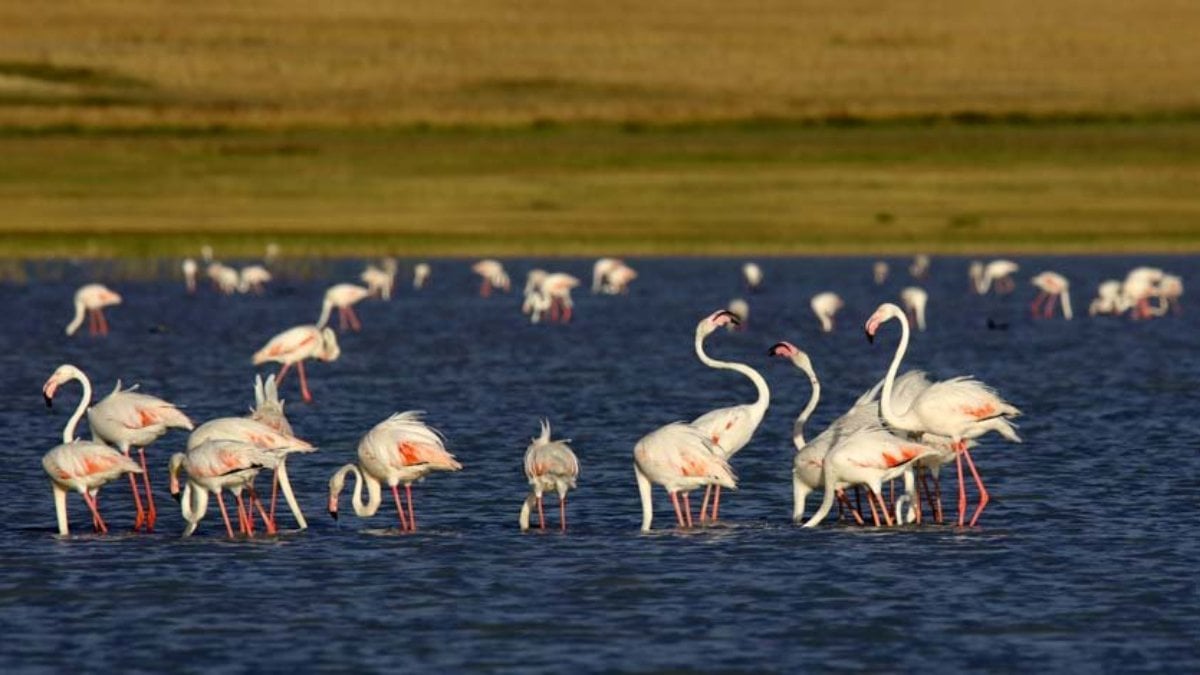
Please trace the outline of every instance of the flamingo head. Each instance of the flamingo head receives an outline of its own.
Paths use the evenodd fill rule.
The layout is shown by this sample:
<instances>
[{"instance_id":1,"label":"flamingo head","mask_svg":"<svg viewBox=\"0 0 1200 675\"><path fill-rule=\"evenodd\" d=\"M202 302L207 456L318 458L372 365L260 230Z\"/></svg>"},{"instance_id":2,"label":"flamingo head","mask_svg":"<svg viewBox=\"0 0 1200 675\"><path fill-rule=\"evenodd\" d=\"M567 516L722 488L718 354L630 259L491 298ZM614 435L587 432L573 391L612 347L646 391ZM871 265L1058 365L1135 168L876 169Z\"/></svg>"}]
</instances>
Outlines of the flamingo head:
<instances>
[{"instance_id":1,"label":"flamingo head","mask_svg":"<svg viewBox=\"0 0 1200 675\"><path fill-rule=\"evenodd\" d=\"M113 305L119 305L122 301L121 295L110 289L105 288L101 294L100 300L102 304L106 306Z\"/></svg>"},{"instance_id":2,"label":"flamingo head","mask_svg":"<svg viewBox=\"0 0 1200 675\"><path fill-rule=\"evenodd\" d=\"M325 327L321 330L322 344L322 350L316 357L327 362L336 361L339 357L341 352L336 335L331 328Z\"/></svg>"},{"instance_id":3,"label":"flamingo head","mask_svg":"<svg viewBox=\"0 0 1200 675\"><path fill-rule=\"evenodd\" d=\"M64 364L59 366L44 384L42 390L44 399L47 407L52 407L52 401L58 387L70 380L81 374L78 368L69 364Z\"/></svg>"},{"instance_id":4,"label":"flamingo head","mask_svg":"<svg viewBox=\"0 0 1200 675\"><path fill-rule=\"evenodd\" d=\"M176 501L180 501L181 495L179 475L186 456L184 453L176 453L170 458L169 465L169 487L170 493Z\"/></svg>"},{"instance_id":5,"label":"flamingo head","mask_svg":"<svg viewBox=\"0 0 1200 675\"><path fill-rule=\"evenodd\" d=\"M700 322L697 332L702 335L706 335L723 326L730 325L740 325L741 319L734 313L724 309L713 313Z\"/></svg>"},{"instance_id":6,"label":"flamingo head","mask_svg":"<svg viewBox=\"0 0 1200 675\"><path fill-rule=\"evenodd\" d=\"M904 318L904 312L899 307L892 303L885 303L880 305L867 321L865 325L865 332L869 342L873 342L875 334L879 326L889 320L896 318Z\"/></svg>"},{"instance_id":7,"label":"flamingo head","mask_svg":"<svg viewBox=\"0 0 1200 675\"><path fill-rule=\"evenodd\" d=\"M813 371L810 357L803 351L799 349L794 345L786 341L782 341L772 346L768 352L769 356L781 357L790 359L796 366L805 372L811 374Z\"/></svg>"}]
</instances>

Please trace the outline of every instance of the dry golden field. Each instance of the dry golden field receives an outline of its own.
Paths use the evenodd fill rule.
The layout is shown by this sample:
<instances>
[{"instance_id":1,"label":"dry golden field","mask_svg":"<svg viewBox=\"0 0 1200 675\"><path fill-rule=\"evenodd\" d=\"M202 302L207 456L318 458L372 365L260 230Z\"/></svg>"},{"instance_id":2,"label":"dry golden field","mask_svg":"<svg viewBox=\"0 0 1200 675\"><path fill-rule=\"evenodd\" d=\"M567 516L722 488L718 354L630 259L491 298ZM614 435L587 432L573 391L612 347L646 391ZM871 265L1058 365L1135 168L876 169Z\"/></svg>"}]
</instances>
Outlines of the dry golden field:
<instances>
[{"instance_id":1,"label":"dry golden field","mask_svg":"<svg viewBox=\"0 0 1200 675\"><path fill-rule=\"evenodd\" d=\"M271 127L300 125L503 124L547 120L667 121L761 118L885 117L932 114L1191 113L1200 109L1200 3L1193 0L821 0L664 0L410 0L135 2L124 0L1 0L0 5L0 125L219 125Z\"/></svg>"}]
</instances>

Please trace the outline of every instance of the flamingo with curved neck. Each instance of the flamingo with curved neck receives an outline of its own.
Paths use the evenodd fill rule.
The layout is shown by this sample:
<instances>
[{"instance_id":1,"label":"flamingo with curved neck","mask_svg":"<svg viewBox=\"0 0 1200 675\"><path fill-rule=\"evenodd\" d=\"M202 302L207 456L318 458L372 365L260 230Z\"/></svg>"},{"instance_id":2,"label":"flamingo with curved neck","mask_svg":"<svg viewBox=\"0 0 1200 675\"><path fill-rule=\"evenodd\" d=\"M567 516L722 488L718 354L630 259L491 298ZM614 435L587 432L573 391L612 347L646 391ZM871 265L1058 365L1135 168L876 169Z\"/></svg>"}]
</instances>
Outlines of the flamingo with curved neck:
<instances>
[{"instance_id":1,"label":"flamingo with curved neck","mask_svg":"<svg viewBox=\"0 0 1200 675\"><path fill-rule=\"evenodd\" d=\"M354 474L355 482L351 498L351 502L356 515L363 518L371 517L377 513L382 501L382 485L379 479L363 471L355 463L349 463L341 467L331 478L329 484L329 512L332 517L337 518L337 506L339 497L344 487L347 474ZM362 496L364 482L366 484L368 495L368 502L364 504Z\"/></svg>"},{"instance_id":2,"label":"flamingo with curved neck","mask_svg":"<svg viewBox=\"0 0 1200 675\"><path fill-rule=\"evenodd\" d=\"M748 443L761 422L770 403L770 392L766 381L757 371L745 364L718 360L709 356L704 349L704 340L720 327L730 324L737 325L740 321L736 315L726 310L719 310L700 321L696 328L695 351L698 358L705 365L718 370L731 370L746 376L755 386L757 397L753 403L717 409L692 420L691 425L701 431L720 451L723 459L728 460ZM717 520L719 513L720 483L706 487L705 497L701 507L701 520L707 519L707 506L711 496L712 502L711 520Z\"/></svg>"}]
</instances>

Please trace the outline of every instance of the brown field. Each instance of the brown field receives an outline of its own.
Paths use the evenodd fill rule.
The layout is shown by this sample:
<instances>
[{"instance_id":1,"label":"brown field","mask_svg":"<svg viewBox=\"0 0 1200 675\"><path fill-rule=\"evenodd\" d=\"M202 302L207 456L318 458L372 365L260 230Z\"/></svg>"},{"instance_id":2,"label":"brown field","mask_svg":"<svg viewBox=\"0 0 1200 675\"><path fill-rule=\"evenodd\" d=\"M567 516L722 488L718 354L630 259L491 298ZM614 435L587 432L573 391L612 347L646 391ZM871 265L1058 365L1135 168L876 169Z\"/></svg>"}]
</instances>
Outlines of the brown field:
<instances>
[{"instance_id":1,"label":"brown field","mask_svg":"<svg viewBox=\"0 0 1200 675\"><path fill-rule=\"evenodd\" d=\"M659 2L615 0L438 0L307 2L286 1L132 2L125 0L0 1L0 126L325 126L433 124L523 124L538 120L674 121L767 118L885 117L970 112L988 114L1112 114L1195 113L1200 107L1200 3L1193 0L1007 0L987 3L938 0L756 0L674 0Z\"/></svg>"}]
</instances>

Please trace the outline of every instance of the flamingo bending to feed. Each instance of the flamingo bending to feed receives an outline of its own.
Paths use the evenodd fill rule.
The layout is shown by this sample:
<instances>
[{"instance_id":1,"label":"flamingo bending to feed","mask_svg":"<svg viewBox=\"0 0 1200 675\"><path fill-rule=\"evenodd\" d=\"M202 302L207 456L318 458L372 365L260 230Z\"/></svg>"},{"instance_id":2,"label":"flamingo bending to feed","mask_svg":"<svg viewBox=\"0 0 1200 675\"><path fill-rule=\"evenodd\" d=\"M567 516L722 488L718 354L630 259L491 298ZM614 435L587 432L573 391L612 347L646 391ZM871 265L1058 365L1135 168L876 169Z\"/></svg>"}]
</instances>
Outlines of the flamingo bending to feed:
<instances>
[{"instance_id":1,"label":"flamingo bending to feed","mask_svg":"<svg viewBox=\"0 0 1200 675\"><path fill-rule=\"evenodd\" d=\"M1169 309L1177 313L1180 311L1180 299L1184 291L1182 279L1179 276L1171 274L1164 274L1158 285L1157 294L1161 303L1160 311L1156 312L1158 315L1164 314Z\"/></svg>"},{"instance_id":2,"label":"flamingo bending to feed","mask_svg":"<svg viewBox=\"0 0 1200 675\"><path fill-rule=\"evenodd\" d=\"M1039 294L1030 306L1033 315L1036 319L1041 311L1041 318L1050 318L1053 314L1055 299L1060 299L1064 318L1068 320L1072 319L1072 311L1069 294L1069 283L1065 277L1054 272L1044 271L1032 278L1031 283L1039 289ZM1045 305L1039 311L1039 307L1044 299Z\"/></svg>"},{"instance_id":3,"label":"flamingo bending to feed","mask_svg":"<svg viewBox=\"0 0 1200 675\"><path fill-rule=\"evenodd\" d=\"M884 261L876 261L873 266L873 277L876 285L881 285L886 282L890 269L889 264Z\"/></svg>"},{"instance_id":4,"label":"flamingo bending to feed","mask_svg":"<svg viewBox=\"0 0 1200 675\"><path fill-rule=\"evenodd\" d=\"M107 335L109 331L108 323L103 314L103 307L121 304L122 300L120 295L101 284L88 284L78 289L74 296L74 303L75 313L73 319L66 327L65 331L68 336L74 334L82 324L86 312L89 322L89 335Z\"/></svg>"},{"instance_id":5,"label":"flamingo bending to feed","mask_svg":"<svg viewBox=\"0 0 1200 675\"><path fill-rule=\"evenodd\" d=\"M251 265L244 268L240 271L238 286L238 292L243 293L252 292L256 294L261 294L264 290L265 284L271 281L273 277L271 273L262 265Z\"/></svg>"},{"instance_id":6,"label":"flamingo bending to feed","mask_svg":"<svg viewBox=\"0 0 1200 675\"><path fill-rule=\"evenodd\" d=\"M569 274L563 273L550 273L543 278L540 285L540 289L550 300L549 314L552 321L558 320L564 323L570 322L573 315L573 302L571 296L571 290L581 284L579 279Z\"/></svg>"},{"instance_id":7,"label":"flamingo bending to feed","mask_svg":"<svg viewBox=\"0 0 1200 675\"><path fill-rule=\"evenodd\" d=\"M984 266L980 275L975 281L975 289L978 294L983 295L994 285L997 294L1005 294L1010 292L1016 287L1011 276L1019 270L1019 265L1011 260L999 259L990 262Z\"/></svg>"},{"instance_id":8,"label":"flamingo bending to feed","mask_svg":"<svg viewBox=\"0 0 1200 675\"><path fill-rule=\"evenodd\" d=\"M87 409L87 416L94 440L107 442L117 447L127 458L133 446L138 448L147 505L144 510L135 477L131 472L129 478L136 510L134 530L144 527L147 532L152 531L156 520L156 512L144 449L172 428L192 430L195 426L175 405L155 397L135 392L136 387L122 390L119 380L112 393ZM49 406L59 387L72 380L78 380L83 388L82 409L91 402L92 390L90 381L82 371L73 365L63 364L55 371L43 386L44 397Z\"/></svg>"},{"instance_id":9,"label":"flamingo bending to feed","mask_svg":"<svg viewBox=\"0 0 1200 675\"><path fill-rule=\"evenodd\" d=\"M302 325L287 330L273 337L266 345L253 355L252 360L254 366L270 361L283 364L275 380L279 386L291 365L296 363L300 378L302 398L307 403L311 403L313 399L308 389L303 360L313 358L330 363L340 356L341 351L335 334L331 328L312 325Z\"/></svg>"},{"instance_id":10,"label":"flamingo bending to feed","mask_svg":"<svg viewBox=\"0 0 1200 675\"><path fill-rule=\"evenodd\" d=\"M429 264L422 262L414 266L413 288L417 290L421 290L431 275L431 268Z\"/></svg>"},{"instance_id":11,"label":"flamingo bending to feed","mask_svg":"<svg viewBox=\"0 0 1200 675\"><path fill-rule=\"evenodd\" d=\"M630 283L638 277L638 273L632 268L624 264L622 264L610 272L607 277L608 286L606 292L613 295L623 295L628 294Z\"/></svg>"},{"instance_id":12,"label":"flamingo bending to feed","mask_svg":"<svg viewBox=\"0 0 1200 675\"><path fill-rule=\"evenodd\" d=\"M842 299L836 294L832 292L825 292L814 295L810 302L811 307L821 324L822 331L827 333L832 331L834 327L834 318L836 314L844 305Z\"/></svg>"},{"instance_id":13,"label":"flamingo bending to feed","mask_svg":"<svg viewBox=\"0 0 1200 675\"><path fill-rule=\"evenodd\" d=\"M1090 317L1099 314L1122 314L1128 307L1121 292L1121 282L1116 280L1105 280L1098 285L1097 296L1090 304L1088 311Z\"/></svg>"},{"instance_id":14,"label":"flamingo bending to feed","mask_svg":"<svg viewBox=\"0 0 1200 675\"><path fill-rule=\"evenodd\" d=\"M865 328L868 339L872 341L880 325L892 319L899 319L901 326L901 339L883 383L880 410L884 420L891 428L912 433L928 433L949 438L959 454L957 461L959 484L959 526L964 522L966 503L965 489L962 471L962 457L966 459L977 485L980 502L970 522L974 526L988 501L988 495L965 442L993 430L1013 442L1021 442L1010 419L1021 414L1019 410L999 397L993 389L970 377L958 377L932 384L918 393L905 411L897 412L893 407L893 392L897 371L908 347L910 332L908 321L902 310L893 304L885 303L878 308L867 321Z\"/></svg>"},{"instance_id":15,"label":"flamingo bending to feed","mask_svg":"<svg viewBox=\"0 0 1200 675\"><path fill-rule=\"evenodd\" d=\"M900 297L901 301L912 320L916 323L918 330L922 331L926 331L926 320L925 315L928 296L927 292L920 287L905 287L901 292Z\"/></svg>"},{"instance_id":16,"label":"flamingo bending to feed","mask_svg":"<svg viewBox=\"0 0 1200 675\"><path fill-rule=\"evenodd\" d=\"M653 517L652 484L661 484L671 497L679 527L688 529L693 523L688 496L689 492L701 487L720 486L732 490L737 489L736 478L729 464L723 459L720 451L701 431L690 425L676 422L657 429L639 440L634 449L634 469L643 512L641 531L650 531ZM683 504L681 509L679 495L682 491Z\"/></svg>"},{"instance_id":17,"label":"flamingo bending to feed","mask_svg":"<svg viewBox=\"0 0 1200 675\"><path fill-rule=\"evenodd\" d=\"M187 523L183 536L191 536L206 513L209 492L216 495L228 536L233 539L234 534L222 495L223 489L232 492L236 498L240 533L250 536L254 533L252 510L257 507L266 525L268 534L275 534L275 527L253 490L253 481L261 469L272 467L279 456L263 450L251 444L231 439L211 439L188 449L186 453L176 453L169 459L170 491L180 502L184 519ZM248 510L242 496L243 488L250 491L250 504ZM185 485L180 490L179 473L186 470L187 478Z\"/></svg>"},{"instance_id":18,"label":"flamingo bending to feed","mask_svg":"<svg viewBox=\"0 0 1200 675\"><path fill-rule=\"evenodd\" d=\"M355 331L360 331L362 326L353 308L355 304L370 296L371 291L363 287L347 283L333 285L327 290L324 297L320 316L315 326L324 329L330 317L331 310L336 307L339 313L339 328L344 330L348 327Z\"/></svg>"},{"instance_id":19,"label":"flamingo bending to feed","mask_svg":"<svg viewBox=\"0 0 1200 675\"><path fill-rule=\"evenodd\" d=\"M614 270L620 267L624 264L621 260L614 258L600 258L593 264L593 275L591 291L594 294L607 291L608 281L608 275Z\"/></svg>"},{"instance_id":20,"label":"flamingo bending to feed","mask_svg":"<svg viewBox=\"0 0 1200 675\"><path fill-rule=\"evenodd\" d=\"M1127 275L1122 284L1122 293L1126 303L1134 308L1132 316L1136 319L1148 318L1152 315L1149 304L1149 300L1156 292L1157 286L1166 273L1160 268L1142 266L1133 269Z\"/></svg>"},{"instance_id":21,"label":"flamingo bending to feed","mask_svg":"<svg viewBox=\"0 0 1200 675\"><path fill-rule=\"evenodd\" d=\"M743 277L746 284L747 289L753 292L757 291L763 281L764 276L760 266L753 262L748 262L743 265L742 270Z\"/></svg>"},{"instance_id":22,"label":"flamingo bending to feed","mask_svg":"<svg viewBox=\"0 0 1200 675\"><path fill-rule=\"evenodd\" d=\"M186 289L189 294L194 293L196 289L196 277L198 270L198 266L195 260L188 258L181 262L181 267L185 282Z\"/></svg>"},{"instance_id":23,"label":"flamingo bending to feed","mask_svg":"<svg viewBox=\"0 0 1200 675\"><path fill-rule=\"evenodd\" d=\"M397 265L395 259L387 258L382 263L380 268L369 264L360 276L360 280L367 285L369 295L378 295L382 300L389 301L394 288Z\"/></svg>"},{"instance_id":24,"label":"flamingo bending to feed","mask_svg":"<svg viewBox=\"0 0 1200 675\"><path fill-rule=\"evenodd\" d=\"M472 265L472 271L482 277L482 281L479 293L481 297L489 297L493 289L509 292L511 287L511 282L502 264L494 259L484 259Z\"/></svg>"},{"instance_id":25,"label":"flamingo bending to feed","mask_svg":"<svg viewBox=\"0 0 1200 675\"><path fill-rule=\"evenodd\" d=\"M416 524L411 485L434 471L460 471L463 467L445 448L441 434L421 421L422 411L408 411L395 414L377 425L362 438L358 446L358 463L345 464L330 478L328 508L331 516L337 520L339 499L347 474L353 473L356 481L351 501L356 515L365 518L375 514L381 503L381 483L387 483L393 493L401 530L416 531ZM409 508L406 516L398 488L403 483ZM362 483L367 485L369 500L365 505L362 500Z\"/></svg>"},{"instance_id":26,"label":"flamingo bending to feed","mask_svg":"<svg viewBox=\"0 0 1200 675\"><path fill-rule=\"evenodd\" d=\"M221 293L227 295L233 294L237 289L240 280L240 276L237 270L218 262L211 262L207 268L206 273L212 282L215 288Z\"/></svg>"},{"instance_id":27,"label":"flamingo bending to feed","mask_svg":"<svg viewBox=\"0 0 1200 675\"><path fill-rule=\"evenodd\" d=\"M579 473L578 459L568 444L571 439L552 441L549 420L542 419L541 424L541 435L531 440L524 457L524 470L531 489L522 506L519 517L519 524L522 531L529 529L531 510L536 503L539 520L539 529L546 530L542 496L547 490L557 493L559 499L560 529L565 532L567 527L566 512L566 500L568 491L575 488Z\"/></svg>"},{"instance_id":28,"label":"flamingo bending to feed","mask_svg":"<svg viewBox=\"0 0 1200 675\"><path fill-rule=\"evenodd\" d=\"M85 386L85 395L63 429L62 443L47 452L42 461L43 467L49 476L54 497L59 536L69 536L67 504L67 493L70 489L79 493L91 511L95 530L100 533L106 533L108 529L99 512L96 497L100 488L125 473L142 474L142 468L129 457L103 443L75 439L76 426L84 414L90 401L90 393Z\"/></svg>"},{"instance_id":29,"label":"flamingo bending to feed","mask_svg":"<svg viewBox=\"0 0 1200 675\"><path fill-rule=\"evenodd\" d=\"M756 371L747 365L733 362L719 361L708 356L704 348L704 340L719 327L740 321L735 315L726 310L719 310L699 321L696 329L694 347L697 356L702 363L714 369L735 371L749 378L756 388L757 397L754 403L720 408L709 412L692 421L691 425L704 434L716 448L721 458L727 462L749 442L761 422L770 402L770 393L765 379ZM711 489L706 489L700 512L701 521L707 519L707 507L711 497L712 501L711 519L715 522L719 517L720 483L715 483Z\"/></svg>"},{"instance_id":30,"label":"flamingo bending to feed","mask_svg":"<svg viewBox=\"0 0 1200 675\"><path fill-rule=\"evenodd\" d=\"M914 258L909 267L910 274L914 279L921 280L925 279L929 274L931 263L930 256L918 253Z\"/></svg>"}]
</instances>

